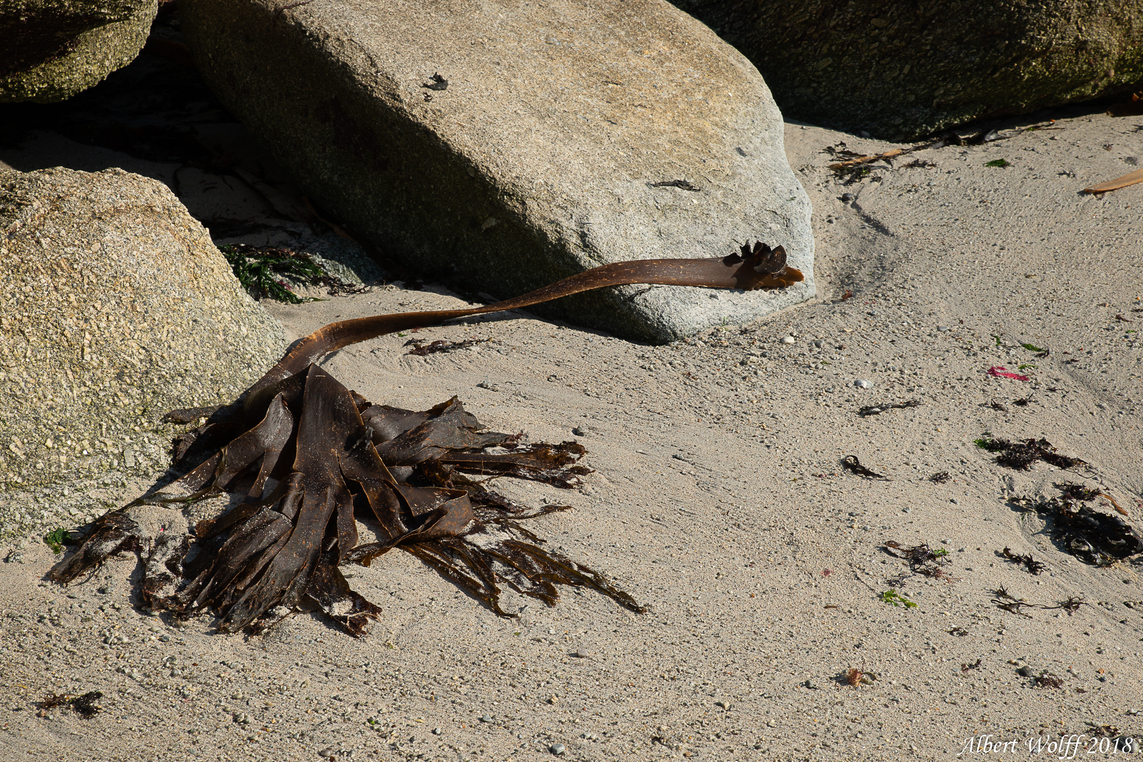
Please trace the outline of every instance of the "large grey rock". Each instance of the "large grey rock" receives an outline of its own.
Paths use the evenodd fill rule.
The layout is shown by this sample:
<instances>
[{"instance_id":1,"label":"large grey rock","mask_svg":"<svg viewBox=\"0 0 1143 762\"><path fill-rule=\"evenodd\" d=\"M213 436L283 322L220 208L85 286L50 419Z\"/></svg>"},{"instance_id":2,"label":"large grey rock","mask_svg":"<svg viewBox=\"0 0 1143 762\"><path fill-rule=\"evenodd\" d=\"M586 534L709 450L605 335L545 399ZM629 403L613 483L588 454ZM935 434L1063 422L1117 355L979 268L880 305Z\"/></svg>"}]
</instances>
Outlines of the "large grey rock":
<instances>
[{"instance_id":1,"label":"large grey rock","mask_svg":"<svg viewBox=\"0 0 1143 762\"><path fill-rule=\"evenodd\" d=\"M808 298L814 293L809 201L785 161L781 116L755 67L706 28L661 0L554 0L542 3L399 0L321 0L284 6L276 0L183 0L179 11L199 67L216 94L269 148L316 200L386 252L430 274L505 298L604 262L654 257L699 257L729 254L748 239L783 245L808 281L782 293L737 293L675 288L637 288L567 300L549 312L639 340L670 340L719 323L746 321ZM685 179L699 190L651 185Z\"/></svg>"},{"instance_id":2,"label":"large grey rock","mask_svg":"<svg viewBox=\"0 0 1143 762\"><path fill-rule=\"evenodd\" d=\"M228 402L277 361L285 345L282 327L245 294L207 234L163 184L115 169L92 174L58 168L26 173L0 168L0 536L43 523L66 509L84 515L99 508L78 502L91 488L136 476L153 478L164 471L172 428L158 422L169 409Z\"/></svg>"},{"instance_id":3,"label":"large grey rock","mask_svg":"<svg viewBox=\"0 0 1143 762\"><path fill-rule=\"evenodd\" d=\"M912 139L975 119L1027 113L1036 109L1125 92L1143 82L1143 4L1135 0L946 0L851 0L847 3L809 0L775 3L738 0L675 0L675 4L708 24L758 66L786 116L852 132L863 131L890 141Z\"/></svg>"},{"instance_id":4,"label":"large grey rock","mask_svg":"<svg viewBox=\"0 0 1143 762\"><path fill-rule=\"evenodd\" d=\"M126 65L136 57L145 43L158 7L158 0L0 0L0 98L0 102L25 101L54 102L66 99L101 82L108 74Z\"/></svg>"}]
</instances>

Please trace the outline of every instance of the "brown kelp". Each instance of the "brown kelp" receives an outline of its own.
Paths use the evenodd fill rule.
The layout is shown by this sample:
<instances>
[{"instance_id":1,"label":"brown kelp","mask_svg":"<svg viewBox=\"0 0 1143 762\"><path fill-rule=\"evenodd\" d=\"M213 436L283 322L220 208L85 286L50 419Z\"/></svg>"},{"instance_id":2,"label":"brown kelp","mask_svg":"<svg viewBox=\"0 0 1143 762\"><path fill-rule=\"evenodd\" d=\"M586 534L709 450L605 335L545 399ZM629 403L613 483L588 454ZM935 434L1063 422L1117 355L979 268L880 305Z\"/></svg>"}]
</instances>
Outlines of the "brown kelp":
<instances>
[{"instance_id":1,"label":"brown kelp","mask_svg":"<svg viewBox=\"0 0 1143 762\"><path fill-rule=\"evenodd\" d=\"M541 481L567 489L589 471L577 463L585 452L579 444L522 444L519 436L486 431L455 397L422 413L373 404L345 387L315 363L328 353L377 336L476 315L521 308L591 289L638 283L746 289L783 288L804 279L798 270L787 267L785 250L759 243L724 258L645 260L601 266L517 298L482 307L367 317L330 324L295 343L280 362L232 404L210 411L206 422L176 441L174 459L182 477L97 520L79 550L51 570L53 580L72 582L119 551L134 550L143 558L142 597L149 607L184 615L206 608L218 615L221 632L260 628L278 611L320 610L357 636L381 610L351 589L339 567L353 563L365 565L395 547L414 555L500 615L509 615L498 603L503 586L553 605L559 584L592 588L634 612L643 607L596 572L549 548L519 522L565 508L559 505L530 510L490 490L487 477L504 476ZM191 504L220 492L231 496L232 507L215 518L200 520L189 535L175 531L147 532L142 512L149 506ZM358 520L371 524L379 539L359 544ZM205 414L199 409L169 413L170 419L189 423Z\"/></svg>"}]
</instances>

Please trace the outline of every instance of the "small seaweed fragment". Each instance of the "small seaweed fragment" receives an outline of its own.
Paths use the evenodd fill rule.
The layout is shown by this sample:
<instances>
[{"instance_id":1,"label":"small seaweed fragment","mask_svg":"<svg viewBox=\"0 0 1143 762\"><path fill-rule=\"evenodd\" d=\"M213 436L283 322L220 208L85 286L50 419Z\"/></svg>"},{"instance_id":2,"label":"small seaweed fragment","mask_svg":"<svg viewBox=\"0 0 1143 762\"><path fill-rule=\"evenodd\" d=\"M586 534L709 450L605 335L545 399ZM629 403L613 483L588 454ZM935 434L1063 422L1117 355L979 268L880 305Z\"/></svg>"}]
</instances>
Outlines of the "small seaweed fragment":
<instances>
[{"instance_id":1,"label":"small seaweed fragment","mask_svg":"<svg viewBox=\"0 0 1143 762\"><path fill-rule=\"evenodd\" d=\"M82 717L90 718L103 709L96 702L104 695L99 691L91 691L82 695L68 694L50 694L34 705L40 710L39 716L44 717L49 709L65 706L70 708Z\"/></svg>"},{"instance_id":2,"label":"small seaweed fragment","mask_svg":"<svg viewBox=\"0 0 1143 762\"><path fill-rule=\"evenodd\" d=\"M1030 574L1037 575L1047 569L1046 564L1034 560L1030 554L1017 554L1012 552L1010 548L1006 546L1002 551L998 551L997 555L1012 563L1022 564Z\"/></svg>"},{"instance_id":3,"label":"small seaweed fragment","mask_svg":"<svg viewBox=\"0 0 1143 762\"><path fill-rule=\"evenodd\" d=\"M843 160L827 167L840 177L846 172L866 164L880 160L890 163L894 158L906 155L923 149L937 149L947 146L981 145L1015 136L1022 132L1046 128L1051 122L1022 128L1003 135L996 129L983 130L964 138L954 131L950 131L926 142L904 148L897 148L881 153L870 155L862 155L850 150L843 141L822 150L835 158ZM988 162L986 166L1008 166L1007 162L1002 159ZM931 162L921 162L915 161L904 166L932 166Z\"/></svg>"},{"instance_id":4,"label":"small seaweed fragment","mask_svg":"<svg viewBox=\"0 0 1143 762\"><path fill-rule=\"evenodd\" d=\"M1105 491L1097 489L1086 488L1070 482L1065 482L1052 485L1060 490L1063 497L1074 501L1089 502L1098 497L1108 500L1117 512L1124 516L1129 516L1128 512L1116 501L1112 495Z\"/></svg>"},{"instance_id":5,"label":"small seaweed fragment","mask_svg":"<svg viewBox=\"0 0 1143 762\"><path fill-rule=\"evenodd\" d=\"M70 704L74 710L83 717L88 718L99 712L102 708L96 703L103 695L100 691L91 691L76 697Z\"/></svg>"},{"instance_id":6,"label":"small seaweed fragment","mask_svg":"<svg viewBox=\"0 0 1143 762\"><path fill-rule=\"evenodd\" d=\"M323 285L331 296L359 292L364 289L352 285L331 276L307 254L279 247L257 247L246 244L229 244L219 247L241 285L256 299L271 298L278 301L296 304L314 300L301 297L295 294L283 278L289 277L311 285Z\"/></svg>"},{"instance_id":7,"label":"small seaweed fragment","mask_svg":"<svg viewBox=\"0 0 1143 762\"><path fill-rule=\"evenodd\" d=\"M971 670L979 669L982 663L982 659L978 658L975 662L971 663L962 663L960 668L962 673L965 673Z\"/></svg>"},{"instance_id":8,"label":"small seaweed fragment","mask_svg":"<svg viewBox=\"0 0 1143 762\"><path fill-rule=\"evenodd\" d=\"M912 399L904 402L896 403L884 403L877 405L869 406L865 406L859 409L858 415L864 417L876 415L891 409L903 409L916 407L920 405L920 401L916 399Z\"/></svg>"},{"instance_id":9,"label":"small seaweed fragment","mask_svg":"<svg viewBox=\"0 0 1143 762\"><path fill-rule=\"evenodd\" d=\"M1010 166L1010 164L1006 159L1001 158L986 162L984 166L995 168L1004 168Z\"/></svg>"},{"instance_id":10,"label":"small seaweed fragment","mask_svg":"<svg viewBox=\"0 0 1143 762\"><path fill-rule=\"evenodd\" d=\"M411 339L403 345L410 348L407 355L426 356L432 354L456 351L491 341L488 337L484 339L468 339L460 341L437 340L429 342L419 339Z\"/></svg>"},{"instance_id":11,"label":"small seaweed fragment","mask_svg":"<svg viewBox=\"0 0 1143 762\"><path fill-rule=\"evenodd\" d=\"M1040 607L1048 610L1053 609L1059 609L1063 610L1070 616L1083 605L1089 605L1082 596L1069 596L1066 600L1059 602L1054 606L1044 606Z\"/></svg>"},{"instance_id":12,"label":"small seaweed fragment","mask_svg":"<svg viewBox=\"0 0 1143 762\"><path fill-rule=\"evenodd\" d=\"M1027 439L1015 442L1000 438L994 439L986 437L973 441L976 446L990 452L999 453L996 458L997 464L1017 470L1029 470L1034 463L1041 460L1062 469L1072 468L1079 465L1086 465L1085 460L1058 454L1054 446L1044 438L1036 439Z\"/></svg>"},{"instance_id":13,"label":"small seaweed fragment","mask_svg":"<svg viewBox=\"0 0 1143 762\"><path fill-rule=\"evenodd\" d=\"M423 88L435 91L443 91L447 89L449 85L449 81L444 77L438 73L434 73L429 82L422 84L422 88Z\"/></svg>"},{"instance_id":14,"label":"small seaweed fragment","mask_svg":"<svg viewBox=\"0 0 1143 762\"><path fill-rule=\"evenodd\" d=\"M55 529L44 535L43 540L54 553L58 555L63 551L65 545L69 543L70 539L70 535L68 531L62 527Z\"/></svg>"},{"instance_id":15,"label":"small seaweed fragment","mask_svg":"<svg viewBox=\"0 0 1143 762\"><path fill-rule=\"evenodd\" d=\"M1062 679L1050 672L1044 671L1033 679L1033 686L1040 688L1049 688L1062 689L1063 685Z\"/></svg>"},{"instance_id":16,"label":"small seaweed fragment","mask_svg":"<svg viewBox=\"0 0 1143 762\"><path fill-rule=\"evenodd\" d=\"M885 552L896 558L907 560L911 571L928 577L943 578L949 576L940 567L947 562L948 550L943 548L934 550L926 544L905 547L894 541L886 541L882 547Z\"/></svg>"},{"instance_id":17,"label":"small seaweed fragment","mask_svg":"<svg viewBox=\"0 0 1143 762\"><path fill-rule=\"evenodd\" d=\"M1081 485L1069 482L1053 483L1053 486L1061 492L1061 497L1072 501L1089 502L1100 496L1101 492L1096 489L1085 487Z\"/></svg>"},{"instance_id":18,"label":"small seaweed fragment","mask_svg":"<svg viewBox=\"0 0 1143 762\"><path fill-rule=\"evenodd\" d=\"M896 607L903 606L907 609L917 607L917 604L895 590L886 590L881 593L879 597L883 602L888 603Z\"/></svg>"},{"instance_id":19,"label":"small seaweed fragment","mask_svg":"<svg viewBox=\"0 0 1143 762\"><path fill-rule=\"evenodd\" d=\"M44 699L34 705L41 710L41 717L48 710L62 706L69 705L74 696L67 694L48 694Z\"/></svg>"},{"instance_id":20,"label":"small seaweed fragment","mask_svg":"<svg viewBox=\"0 0 1143 762\"><path fill-rule=\"evenodd\" d=\"M1143 537L1120 517L1096 511L1086 504L1098 497L1106 497L1105 493L1068 482L1053 485L1061 492L1059 496L1035 499L1029 497L1013 498L1012 503L1024 511L1034 511L1048 522L1049 536L1058 547L1086 563L1097 566L1108 566L1115 562L1143 552Z\"/></svg>"},{"instance_id":21,"label":"small seaweed fragment","mask_svg":"<svg viewBox=\"0 0 1143 762\"><path fill-rule=\"evenodd\" d=\"M998 608L1023 617L1031 619L1030 615L1023 612L1022 609L1033 605L1023 599L1019 599L1013 596L1002 586L992 591L993 598L992 601Z\"/></svg>"},{"instance_id":22,"label":"small seaweed fragment","mask_svg":"<svg viewBox=\"0 0 1143 762\"><path fill-rule=\"evenodd\" d=\"M862 477L870 479L875 479L888 480L888 477L877 473L869 469L862 465L856 456L852 455L847 455L841 461L841 465L847 470Z\"/></svg>"},{"instance_id":23,"label":"small seaweed fragment","mask_svg":"<svg viewBox=\"0 0 1143 762\"><path fill-rule=\"evenodd\" d=\"M835 158L846 160L853 159L868 159L872 157L865 157L860 153L850 150L844 141L840 141L835 144L822 149L824 153L826 153Z\"/></svg>"},{"instance_id":24,"label":"small seaweed fragment","mask_svg":"<svg viewBox=\"0 0 1143 762\"><path fill-rule=\"evenodd\" d=\"M934 483L942 484L947 482L952 478L948 471L942 471L933 474L928 477L928 480Z\"/></svg>"},{"instance_id":25,"label":"small seaweed fragment","mask_svg":"<svg viewBox=\"0 0 1143 762\"><path fill-rule=\"evenodd\" d=\"M873 175L873 168L869 166L864 166L857 165L853 166L848 166L834 170L835 176L847 186L853 185Z\"/></svg>"}]
</instances>

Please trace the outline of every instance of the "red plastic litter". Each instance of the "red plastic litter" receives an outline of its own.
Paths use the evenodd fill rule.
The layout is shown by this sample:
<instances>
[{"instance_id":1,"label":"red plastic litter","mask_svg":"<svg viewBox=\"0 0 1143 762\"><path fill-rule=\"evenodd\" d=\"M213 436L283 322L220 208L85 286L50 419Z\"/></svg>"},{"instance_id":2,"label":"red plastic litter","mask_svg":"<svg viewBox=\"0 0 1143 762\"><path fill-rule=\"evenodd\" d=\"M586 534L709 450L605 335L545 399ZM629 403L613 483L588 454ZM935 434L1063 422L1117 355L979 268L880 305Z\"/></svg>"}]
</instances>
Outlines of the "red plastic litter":
<instances>
[{"instance_id":1,"label":"red plastic litter","mask_svg":"<svg viewBox=\"0 0 1143 762\"><path fill-rule=\"evenodd\" d=\"M1007 371L1006 367L1000 366L994 366L988 369L988 374L996 377L1000 377L1012 379L1020 381L1027 381L1031 380L1028 376Z\"/></svg>"}]
</instances>

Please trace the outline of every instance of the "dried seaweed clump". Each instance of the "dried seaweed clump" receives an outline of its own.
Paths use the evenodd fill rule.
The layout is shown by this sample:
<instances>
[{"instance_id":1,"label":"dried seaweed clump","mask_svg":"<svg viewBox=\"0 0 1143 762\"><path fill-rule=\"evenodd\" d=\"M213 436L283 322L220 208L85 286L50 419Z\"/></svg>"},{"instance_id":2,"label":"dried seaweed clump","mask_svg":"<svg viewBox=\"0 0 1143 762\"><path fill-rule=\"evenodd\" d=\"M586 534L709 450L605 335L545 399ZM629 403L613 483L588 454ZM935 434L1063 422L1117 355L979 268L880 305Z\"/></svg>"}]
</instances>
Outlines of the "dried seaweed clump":
<instances>
[{"instance_id":1,"label":"dried seaweed clump","mask_svg":"<svg viewBox=\"0 0 1143 762\"><path fill-rule=\"evenodd\" d=\"M1029 554L1018 554L1012 551L1009 547L1005 546L1002 551L997 552L998 556L1012 563L1024 566L1025 570L1034 575L1038 575L1048 568L1044 563L1037 561Z\"/></svg>"},{"instance_id":2,"label":"dried seaweed clump","mask_svg":"<svg viewBox=\"0 0 1143 762\"><path fill-rule=\"evenodd\" d=\"M1024 613L1022 609L1026 607L1033 607L1035 605L1021 598L1017 598L1009 593L1005 587L1000 587L991 591L993 596L992 602L999 608L1028 619L1033 618L1028 614Z\"/></svg>"},{"instance_id":3,"label":"dried seaweed clump","mask_svg":"<svg viewBox=\"0 0 1143 762\"><path fill-rule=\"evenodd\" d=\"M81 695L69 694L49 694L41 701L35 704L38 710L37 716L47 717L50 709L61 707L70 708L83 718L87 719L102 711L102 707L97 703L104 695L99 691L91 691Z\"/></svg>"},{"instance_id":4,"label":"dried seaweed clump","mask_svg":"<svg viewBox=\"0 0 1143 762\"><path fill-rule=\"evenodd\" d=\"M1044 672L1033 678L1033 687L1046 688L1063 689L1063 680L1051 672L1044 671Z\"/></svg>"},{"instance_id":5,"label":"dried seaweed clump","mask_svg":"<svg viewBox=\"0 0 1143 762\"><path fill-rule=\"evenodd\" d=\"M853 455L847 455L840 461L842 466L850 472L868 479L873 479L888 480L888 477L875 472L861 464L858 458Z\"/></svg>"},{"instance_id":6,"label":"dried seaweed clump","mask_svg":"<svg viewBox=\"0 0 1143 762\"><path fill-rule=\"evenodd\" d=\"M1061 492L1059 496L1035 498L1025 497L1013 498L1012 503L1024 511L1033 511L1046 520L1051 540L1061 549L1086 563L1097 566L1106 566L1143 552L1143 539L1136 530L1118 516L1097 511L1085 503L1105 494L1066 482L1053 485Z\"/></svg>"},{"instance_id":7,"label":"dried seaweed clump","mask_svg":"<svg viewBox=\"0 0 1143 762\"><path fill-rule=\"evenodd\" d=\"M990 452L999 453L996 458L997 464L1017 470L1029 470L1034 463L1041 460L1062 469L1068 469L1080 465L1086 465L1082 459L1058 454L1055 448L1045 439L1027 439L1015 442L1004 439L993 439L985 437L974 441L977 446Z\"/></svg>"},{"instance_id":8,"label":"dried seaweed clump","mask_svg":"<svg viewBox=\"0 0 1143 762\"><path fill-rule=\"evenodd\" d=\"M911 572L934 578L946 578L950 576L940 567L948 563L948 550L943 548L934 550L924 543L919 545L906 547L895 541L890 540L883 544L882 549L888 554L896 558L907 560Z\"/></svg>"}]
</instances>

